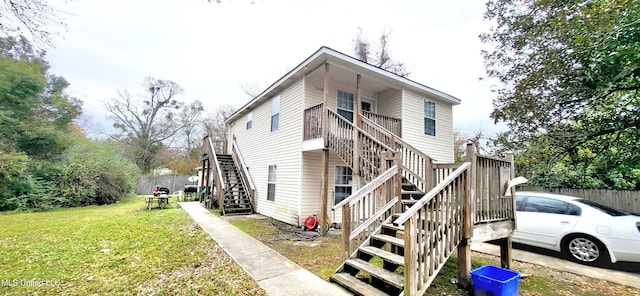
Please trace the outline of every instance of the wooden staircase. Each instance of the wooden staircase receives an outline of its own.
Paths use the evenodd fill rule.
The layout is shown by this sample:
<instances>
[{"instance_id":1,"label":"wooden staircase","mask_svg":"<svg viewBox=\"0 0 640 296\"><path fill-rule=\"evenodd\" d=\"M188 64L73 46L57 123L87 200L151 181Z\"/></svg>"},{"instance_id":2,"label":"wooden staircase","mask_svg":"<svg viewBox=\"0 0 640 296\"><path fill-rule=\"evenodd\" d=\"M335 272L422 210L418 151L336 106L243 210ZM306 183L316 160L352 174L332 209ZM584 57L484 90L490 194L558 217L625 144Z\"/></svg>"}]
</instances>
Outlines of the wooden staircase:
<instances>
[{"instance_id":1,"label":"wooden staircase","mask_svg":"<svg viewBox=\"0 0 640 296\"><path fill-rule=\"evenodd\" d=\"M239 170L234 161L232 155L226 154L217 154L217 157L225 187L223 203L224 203L221 208L225 215L240 215L251 214L253 213L253 209L250 197L242 181ZM216 202L218 200L214 200L214 207Z\"/></svg>"},{"instance_id":2,"label":"wooden staircase","mask_svg":"<svg viewBox=\"0 0 640 296\"><path fill-rule=\"evenodd\" d=\"M399 295L404 289L404 251L403 228L393 225L390 218L386 223L382 224L381 229L371 236L368 243L359 247L355 253L348 259L343 264L336 273L331 276L330 281L336 283L357 295ZM397 218L399 214L392 217Z\"/></svg>"},{"instance_id":3,"label":"wooden staircase","mask_svg":"<svg viewBox=\"0 0 640 296\"><path fill-rule=\"evenodd\" d=\"M495 222L509 222L496 227L512 226L515 215L512 198L502 198L506 182L513 176L513 161L490 157L476 156L474 150L467 147L467 163L437 164L428 156L379 124L363 117L356 117L356 124L351 123L333 111L325 108L326 116L321 117L326 121L326 130L309 134L304 137L322 134L325 139L325 146L334 151L354 172L368 183L332 209L342 208L342 249L346 260L331 277L331 281L358 295L420 295L424 293L457 247L459 255L458 262L459 280L464 286L470 283L470 252L469 243L477 225L490 229ZM504 238L505 231L487 230L500 235L490 235L491 239ZM317 112L323 108L316 106L309 111Z\"/></svg>"}]
</instances>

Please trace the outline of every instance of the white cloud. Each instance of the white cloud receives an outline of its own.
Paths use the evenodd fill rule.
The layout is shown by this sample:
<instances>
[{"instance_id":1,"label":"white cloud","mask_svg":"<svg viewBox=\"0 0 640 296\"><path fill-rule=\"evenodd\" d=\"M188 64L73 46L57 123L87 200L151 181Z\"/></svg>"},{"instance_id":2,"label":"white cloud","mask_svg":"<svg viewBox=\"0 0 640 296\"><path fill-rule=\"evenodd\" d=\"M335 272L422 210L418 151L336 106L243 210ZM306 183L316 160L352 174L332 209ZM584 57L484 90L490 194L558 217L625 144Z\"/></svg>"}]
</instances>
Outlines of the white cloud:
<instances>
[{"instance_id":1,"label":"white cloud","mask_svg":"<svg viewBox=\"0 0 640 296\"><path fill-rule=\"evenodd\" d=\"M492 108L488 83L477 80L484 72L480 51L482 45L477 36L488 28L482 21L484 3L475 0L457 1L342 1L256 0L253 6L248 1L232 0L213 5L204 0L168 0L164 1L142 0L77 0L58 7L70 13L66 18L70 31L48 53L53 73L64 76L71 84L70 93L85 101L85 110L95 112L97 118L103 115L102 102L116 96L117 90L139 91L145 76L174 80L184 87L186 100L201 100L210 111L218 105L233 102L241 104L248 100L239 85L248 82L273 82L302 61L322 45L350 54L356 30L360 26L371 39L378 37L381 30L387 28L392 30L390 46L394 57L410 66L413 80L461 98L463 104L454 108L454 123L460 130L472 132L480 127L490 131L495 129L488 116Z\"/></svg>"}]
</instances>

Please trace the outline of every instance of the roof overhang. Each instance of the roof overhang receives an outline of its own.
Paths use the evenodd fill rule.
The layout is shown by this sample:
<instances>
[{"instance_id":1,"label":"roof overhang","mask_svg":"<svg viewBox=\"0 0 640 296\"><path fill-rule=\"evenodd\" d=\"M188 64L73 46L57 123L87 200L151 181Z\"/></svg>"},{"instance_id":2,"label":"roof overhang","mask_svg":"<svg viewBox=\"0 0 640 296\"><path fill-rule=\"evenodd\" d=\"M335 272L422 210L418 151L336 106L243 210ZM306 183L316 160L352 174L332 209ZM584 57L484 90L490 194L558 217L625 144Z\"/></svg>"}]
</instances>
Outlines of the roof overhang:
<instances>
[{"instance_id":1,"label":"roof overhang","mask_svg":"<svg viewBox=\"0 0 640 296\"><path fill-rule=\"evenodd\" d=\"M450 104L455 105L460 104L461 100L453 96L414 81L396 74L361 61L355 58L327 47L323 46L297 66L275 82L266 89L235 112L231 116L225 120L225 124L231 122L237 119L241 116L249 112L256 106L278 94L292 83L297 81L305 75L314 71L326 63L360 74L367 77L373 77L383 81L421 93L426 93L431 97Z\"/></svg>"}]
</instances>

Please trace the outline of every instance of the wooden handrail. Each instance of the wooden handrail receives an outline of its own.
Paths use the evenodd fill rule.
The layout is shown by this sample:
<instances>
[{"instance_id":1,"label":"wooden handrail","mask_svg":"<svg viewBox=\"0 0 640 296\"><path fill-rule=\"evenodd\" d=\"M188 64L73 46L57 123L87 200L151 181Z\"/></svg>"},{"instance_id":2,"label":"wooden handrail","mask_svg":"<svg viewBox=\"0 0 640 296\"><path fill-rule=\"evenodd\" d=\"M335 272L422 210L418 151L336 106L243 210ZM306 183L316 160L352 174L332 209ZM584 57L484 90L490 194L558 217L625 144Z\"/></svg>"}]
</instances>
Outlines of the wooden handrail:
<instances>
[{"instance_id":1,"label":"wooden handrail","mask_svg":"<svg viewBox=\"0 0 640 296\"><path fill-rule=\"evenodd\" d=\"M432 177L433 165L433 160L429 156L378 124L372 121L364 117L362 119L363 129L367 126L374 130L371 134L375 137L380 137L383 139L376 139L399 150L400 148L403 158L403 173L406 178L420 189L426 191L432 186L434 185L434 180L428 179Z\"/></svg>"},{"instance_id":2,"label":"wooden handrail","mask_svg":"<svg viewBox=\"0 0 640 296\"><path fill-rule=\"evenodd\" d=\"M214 177L216 189L218 196L218 205L224 215L224 194L226 190L226 186L222 177L222 171L219 165L218 159L215 150L211 137L207 136L209 144L208 147L208 151L213 159L213 162L216 164L213 166L214 170ZM213 204L213 202L210 203Z\"/></svg>"},{"instance_id":3,"label":"wooden handrail","mask_svg":"<svg viewBox=\"0 0 640 296\"><path fill-rule=\"evenodd\" d=\"M323 115L322 113L323 107L323 103L319 104L311 107L304 110L303 140L307 140L319 138L323 137L322 128Z\"/></svg>"},{"instance_id":4,"label":"wooden handrail","mask_svg":"<svg viewBox=\"0 0 640 296\"><path fill-rule=\"evenodd\" d=\"M441 182L439 182L436 186L423 196L423 197L400 216L393 221L394 225L399 226L406 222L410 217L414 215L435 196L446 187L471 166L471 163L465 162L455 171Z\"/></svg>"},{"instance_id":5,"label":"wooden handrail","mask_svg":"<svg viewBox=\"0 0 640 296\"><path fill-rule=\"evenodd\" d=\"M367 135L367 137L389 151L393 151L395 150L381 141L373 137L372 137L366 132L362 129L356 126L348 120L336 112L330 109L327 109L329 112L338 117L347 124L351 126L363 134Z\"/></svg>"},{"instance_id":6,"label":"wooden handrail","mask_svg":"<svg viewBox=\"0 0 640 296\"><path fill-rule=\"evenodd\" d=\"M252 206L255 206L255 192L256 188L249 173L248 169L244 161L244 159L239 148L234 138L232 141L232 156L236 164L236 165L240 167L240 175L242 180L244 184L248 189L250 194L250 198Z\"/></svg>"},{"instance_id":7,"label":"wooden handrail","mask_svg":"<svg viewBox=\"0 0 640 296\"><path fill-rule=\"evenodd\" d=\"M398 166L394 165L376 178L350 196L333 207L334 210L342 207L342 247L344 258L347 259L361 245L366 242L368 238L375 230L380 228L383 222L391 218L395 208L402 198L395 195L399 191L394 189L400 186L400 178L398 174Z\"/></svg>"},{"instance_id":8,"label":"wooden handrail","mask_svg":"<svg viewBox=\"0 0 640 296\"><path fill-rule=\"evenodd\" d=\"M388 116L378 114L366 111L362 111L363 118L366 118L378 124L394 134L399 137L401 137L402 126L401 119L396 118Z\"/></svg>"},{"instance_id":9,"label":"wooden handrail","mask_svg":"<svg viewBox=\"0 0 640 296\"><path fill-rule=\"evenodd\" d=\"M389 169L361 188L350 196L332 207L333 210L339 209L339 208L348 203L351 205L356 200L367 194L373 192L379 185L392 178L396 174L398 170L398 166L394 165Z\"/></svg>"}]
</instances>

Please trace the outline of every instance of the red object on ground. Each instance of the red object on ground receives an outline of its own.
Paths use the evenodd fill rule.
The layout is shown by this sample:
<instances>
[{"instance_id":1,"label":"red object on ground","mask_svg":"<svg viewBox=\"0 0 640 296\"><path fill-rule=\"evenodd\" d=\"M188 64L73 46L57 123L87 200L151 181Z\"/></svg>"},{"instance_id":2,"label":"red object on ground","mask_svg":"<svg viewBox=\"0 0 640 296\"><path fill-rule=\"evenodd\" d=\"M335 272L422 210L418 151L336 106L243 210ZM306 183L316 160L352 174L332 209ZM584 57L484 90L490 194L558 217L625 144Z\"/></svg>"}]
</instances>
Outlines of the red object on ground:
<instances>
[{"instance_id":1,"label":"red object on ground","mask_svg":"<svg viewBox=\"0 0 640 296\"><path fill-rule=\"evenodd\" d=\"M318 226L319 224L320 226L320 221L315 214L314 216L309 216L307 217L303 226L304 230L310 230L314 231L317 230Z\"/></svg>"}]
</instances>

